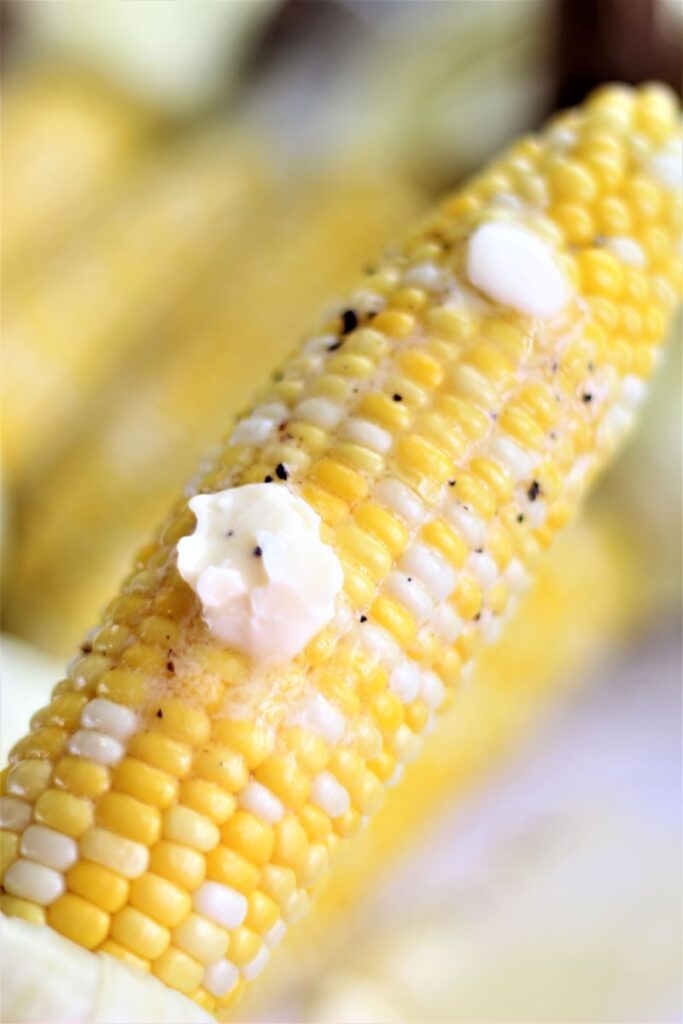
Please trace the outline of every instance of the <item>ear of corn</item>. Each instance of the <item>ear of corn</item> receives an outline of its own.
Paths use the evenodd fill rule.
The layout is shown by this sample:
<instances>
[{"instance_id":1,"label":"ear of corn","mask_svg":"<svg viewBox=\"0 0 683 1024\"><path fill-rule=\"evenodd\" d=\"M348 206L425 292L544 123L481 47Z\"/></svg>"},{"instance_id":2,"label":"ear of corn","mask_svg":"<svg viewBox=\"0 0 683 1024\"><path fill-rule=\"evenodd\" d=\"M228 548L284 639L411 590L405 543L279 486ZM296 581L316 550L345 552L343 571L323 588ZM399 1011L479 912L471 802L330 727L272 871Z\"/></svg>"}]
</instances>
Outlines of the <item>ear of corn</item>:
<instances>
[{"instance_id":1,"label":"ear of corn","mask_svg":"<svg viewBox=\"0 0 683 1024\"><path fill-rule=\"evenodd\" d=\"M75 661L10 757L1 808L6 847L3 910L42 923L87 948L132 958L212 1012L230 1005L265 966L272 946L305 910L338 853L362 828L422 745L422 733L451 701L482 641L492 641L552 535L571 517L589 482L613 452L653 366L681 281L681 195L668 181L680 135L676 101L654 85L637 92L616 88L598 93L583 110L565 114L541 137L523 141L427 218L399 252L371 271L360 290L258 396L257 404L195 480L192 490L208 492L273 478L281 465L290 488L317 510L345 572L344 593L332 622L286 667L264 673L243 656L210 640L196 599L176 570L176 543L194 528L186 497L179 501ZM573 295L560 312L534 318L481 296L467 281L470 242L483 222L516 220L552 255L551 286Z\"/></svg>"}]
</instances>

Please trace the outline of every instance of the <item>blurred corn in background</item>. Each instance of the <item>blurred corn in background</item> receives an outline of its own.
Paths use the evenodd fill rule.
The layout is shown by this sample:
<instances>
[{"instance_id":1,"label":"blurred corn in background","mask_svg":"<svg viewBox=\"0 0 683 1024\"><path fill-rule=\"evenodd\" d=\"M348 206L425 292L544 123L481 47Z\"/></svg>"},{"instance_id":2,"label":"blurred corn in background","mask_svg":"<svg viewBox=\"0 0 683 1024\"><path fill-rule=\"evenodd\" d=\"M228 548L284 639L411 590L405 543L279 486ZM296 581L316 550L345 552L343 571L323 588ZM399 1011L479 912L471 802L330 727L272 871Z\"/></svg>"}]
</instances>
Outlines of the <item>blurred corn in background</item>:
<instances>
[{"instance_id":1,"label":"blurred corn in background","mask_svg":"<svg viewBox=\"0 0 683 1024\"><path fill-rule=\"evenodd\" d=\"M2 455L3 628L35 647L8 640L3 649L3 725L21 732L55 656L74 649L125 572L131 557L207 448L218 440L266 370L273 372L329 301L352 285L363 263L398 238L403 222L510 139L606 79L680 81L681 6L674 0L403 0L231 0L227 2L75 0L68 4L4 4ZM674 678L680 641L680 345L660 373L642 431L595 497L584 521L556 551L526 609L452 709L449 723L357 848L245 1013L254 1019L487 1021L676 1019L675 967L682 945L674 911L682 891L671 853L681 839L674 784L638 771L638 756L672 771L632 729L649 705L656 723L680 715ZM561 780L573 737L586 744L575 757L595 766L596 792L609 792L614 778L597 754L609 721L616 762L628 743L634 752L623 770L646 795L600 831L580 783L534 802L533 771ZM519 742L554 710L556 748L530 752L526 776ZM663 970L630 970L622 949L624 933L639 949L648 934ZM629 897L634 875L622 848L629 828L630 846L660 883ZM557 694L576 694L594 672L599 656L603 685L573 711L556 709ZM648 827L649 845L638 834L638 815L660 798L670 833ZM650 684L650 704L623 698L621 685L635 664ZM561 887L592 893L596 917L574 915ZM495 867L483 888L475 864L459 853L473 847ZM509 898L509 878L526 893L535 918ZM500 829L501 805L520 820L511 834ZM433 874L449 896L438 899L424 880ZM607 975L626 996L618 998L595 979Z\"/></svg>"}]
</instances>

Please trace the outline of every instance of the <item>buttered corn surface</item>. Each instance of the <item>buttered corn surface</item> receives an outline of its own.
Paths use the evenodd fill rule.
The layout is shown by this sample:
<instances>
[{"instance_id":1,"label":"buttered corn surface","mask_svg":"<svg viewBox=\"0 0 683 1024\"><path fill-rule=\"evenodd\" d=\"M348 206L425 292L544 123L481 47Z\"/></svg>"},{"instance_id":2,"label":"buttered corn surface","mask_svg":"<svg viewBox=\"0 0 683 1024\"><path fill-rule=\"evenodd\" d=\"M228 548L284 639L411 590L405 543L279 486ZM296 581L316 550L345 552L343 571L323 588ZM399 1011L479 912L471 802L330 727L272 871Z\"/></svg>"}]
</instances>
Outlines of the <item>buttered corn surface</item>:
<instances>
[{"instance_id":1,"label":"buttered corn surface","mask_svg":"<svg viewBox=\"0 0 683 1024\"><path fill-rule=\"evenodd\" d=\"M2 798L4 912L49 927L89 949L107 951L149 971L212 1013L232 1004L262 969L290 923L304 912L338 852L374 814L405 763L419 755L423 733L451 700L482 641L493 641L542 550L571 515L589 483L625 432L651 370L681 283L681 196L674 177L680 143L679 112L670 93L654 85L635 92L615 87L596 94L583 109L560 116L540 137L523 140L425 220L400 251L369 270L360 288L268 385L191 487L209 492L256 481L289 488L315 508L345 571L344 593L331 623L289 665L265 672L211 640L196 599L176 571L176 543L195 526L184 497L136 561L133 572L25 737L12 750ZM563 307L532 317L493 300L469 281L472 240L483 224L510 222L535 240L527 252L546 253Z\"/></svg>"}]
</instances>

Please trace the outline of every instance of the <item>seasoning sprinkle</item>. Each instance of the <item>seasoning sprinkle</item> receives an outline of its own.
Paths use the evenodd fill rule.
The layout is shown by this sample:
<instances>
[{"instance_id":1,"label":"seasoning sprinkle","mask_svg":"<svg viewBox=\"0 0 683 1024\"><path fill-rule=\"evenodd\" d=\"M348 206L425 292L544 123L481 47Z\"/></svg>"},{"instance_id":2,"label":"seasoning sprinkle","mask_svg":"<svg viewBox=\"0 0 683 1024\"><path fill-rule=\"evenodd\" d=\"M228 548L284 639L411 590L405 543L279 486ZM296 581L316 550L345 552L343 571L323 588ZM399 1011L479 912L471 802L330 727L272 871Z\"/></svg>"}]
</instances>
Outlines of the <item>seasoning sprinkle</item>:
<instances>
[{"instance_id":1,"label":"seasoning sprinkle","mask_svg":"<svg viewBox=\"0 0 683 1024\"><path fill-rule=\"evenodd\" d=\"M538 497L541 490L539 482L537 480L533 480L527 492L528 497L530 501L535 501Z\"/></svg>"},{"instance_id":2,"label":"seasoning sprinkle","mask_svg":"<svg viewBox=\"0 0 683 1024\"><path fill-rule=\"evenodd\" d=\"M355 311L351 309L346 309L341 315L343 328L342 329L342 334L348 334L356 328L358 324L358 317Z\"/></svg>"},{"instance_id":3,"label":"seasoning sprinkle","mask_svg":"<svg viewBox=\"0 0 683 1024\"><path fill-rule=\"evenodd\" d=\"M288 480L288 472L286 468L283 463L278 463L275 470L277 478L283 481Z\"/></svg>"}]
</instances>

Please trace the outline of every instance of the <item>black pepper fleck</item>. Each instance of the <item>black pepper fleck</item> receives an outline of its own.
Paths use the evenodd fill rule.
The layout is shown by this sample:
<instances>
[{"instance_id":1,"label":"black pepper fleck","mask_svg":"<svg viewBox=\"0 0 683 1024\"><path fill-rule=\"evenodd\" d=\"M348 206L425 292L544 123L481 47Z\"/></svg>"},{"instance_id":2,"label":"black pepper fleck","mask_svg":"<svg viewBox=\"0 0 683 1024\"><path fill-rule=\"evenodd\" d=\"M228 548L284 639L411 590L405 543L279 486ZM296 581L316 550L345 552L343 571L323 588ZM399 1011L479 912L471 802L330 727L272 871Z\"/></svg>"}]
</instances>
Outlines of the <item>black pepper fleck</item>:
<instances>
[{"instance_id":1,"label":"black pepper fleck","mask_svg":"<svg viewBox=\"0 0 683 1024\"><path fill-rule=\"evenodd\" d=\"M591 393L585 391L582 395L582 401L587 404L591 402L593 397Z\"/></svg>"},{"instance_id":2,"label":"black pepper fleck","mask_svg":"<svg viewBox=\"0 0 683 1024\"><path fill-rule=\"evenodd\" d=\"M264 482L267 483L273 482L273 477L270 475L266 475L264 478Z\"/></svg>"},{"instance_id":3,"label":"black pepper fleck","mask_svg":"<svg viewBox=\"0 0 683 1024\"><path fill-rule=\"evenodd\" d=\"M394 402L400 402L402 401L402 397L399 393L394 393L392 397Z\"/></svg>"},{"instance_id":4,"label":"black pepper fleck","mask_svg":"<svg viewBox=\"0 0 683 1024\"><path fill-rule=\"evenodd\" d=\"M234 536L234 530L228 530L225 535L228 538Z\"/></svg>"},{"instance_id":5,"label":"black pepper fleck","mask_svg":"<svg viewBox=\"0 0 683 1024\"><path fill-rule=\"evenodd\" d=\"M358 324L358 317L355 311L351 309L347 309L341 314L342 324L342 333L347 334L354 330Z\"/></svg>"},{"instance_id":6,"label":"black pepper fleck","mask_svg":"<svg viewBox=\"0 0 683 1024\"><path fill-rule=\"evenodd\" d=\"M286 468L283 463L278 463L275 470L277 476L280 480L284 481L288 479L288 472Z\"/></svg>"},{"instance_id":7,"label":"black pepper fleck","mask_svg":"<svg viewBox=\"0 0 683 1024\"><path fill-rule=\"evenodd\" d=\"M327 345L327 351L334 351L338 349L342 346L343 342L342 340L337 340Z\"/></svg>"},{"instance_id":8,"label":"black pepper fleck","mask_svg":"<svg viewBox=\"0 0 683 1024\"><path fill-rule=\"evenodd\" d=\"M166 664L166 669L171 673L175 673L175 666L173 661L169 660Z\"/></svg>"},{"instance_id":9,"label":"black pepper fleck","mask_svg":"<svg viewBox=\"0 0 683 1024\"><path fill-rule=\"evenodd\" d=\"M93 648L91 643L86 642L80 645L80 649L83 654L88 654L92 652Z\"/></svg>"},{"instance_id":10,"label":"black pepper fleck","mask_svg":"<svg viewBox=\"0 0 683 1024\"><path fill-rule=\"evenodd\" d=\"M521 513L517 515L517 521L518 523L522 523L524 521L525 517L523 513Z\"/></svg>"},{"instance_id":11,"label":"black pepper fleck","mask_svg":"<svg viewBox=\"0 0 683 1024\"><path fill-rule=\"evenodd\" d=\"M277 383L282 381L284 377L284 373L280 371L276 371L278 372L273 373L272 378L273 381Z\"/></svg>"},{"instance_id":12,"label":"black pepper fleck","mask_svg":"<svg viewBox=\"0 0 683 1024\"><path fill-rule=\"evenodd\" d=\"M527 492L528 497L531 502L535 501L538 497L541 491L540 483L536 480L533 480Z\"/></svg>"},{"instance_id":13,"label":"black pepper fleck","mask_svg":"<svg viewBox=\"0 0 683 1024\"><path fill-rule=\"evenodd\" d=\"M162 709L158 709L156 713L156 716L158 719L162 719L163 717L163 713Z\"/></svg>"},{"instance_id":14,"label":"black pepper fleck","mask_svg":"<svg viewBox=\"0 0 683 1024\"><path fill-rule=\"evenodd\" d=\"M454 479L450 479L448 482L448 486L450 487L454 487L456 484L456 480Z\"/></svg>"},{"instance_id":15,"label":"black pepper fleck","mask_svg":"<svg viewBox=\"0 0 683 1024\"><path fill-rule=\"evenodd\" d=\"M361 615L360 618L360 622L363 623L367 621L367 616L365 615Z\"/></svg>"},{"instance_id":16,"label":"black pepper fleck","mask_svg":"<svg viewBox=\"0 0 683 1024\"><path fill-rule=\"evenodd\" d=\"M480 612L478 612L474 617L474 621L478 622L479 621L480 621L482 613Z\"/></svg>"},{"instance_id":17,"label":"black pepper fleck","mask_svg":"<svg viewBox=\"0 0 683 1024\"><path fill-rule=\"evenodd\" d=\"M261 557L263 552L262 553L262 549L258 544L253 550L253 555L256 557Z\"/></svg>"}]
</instances>

